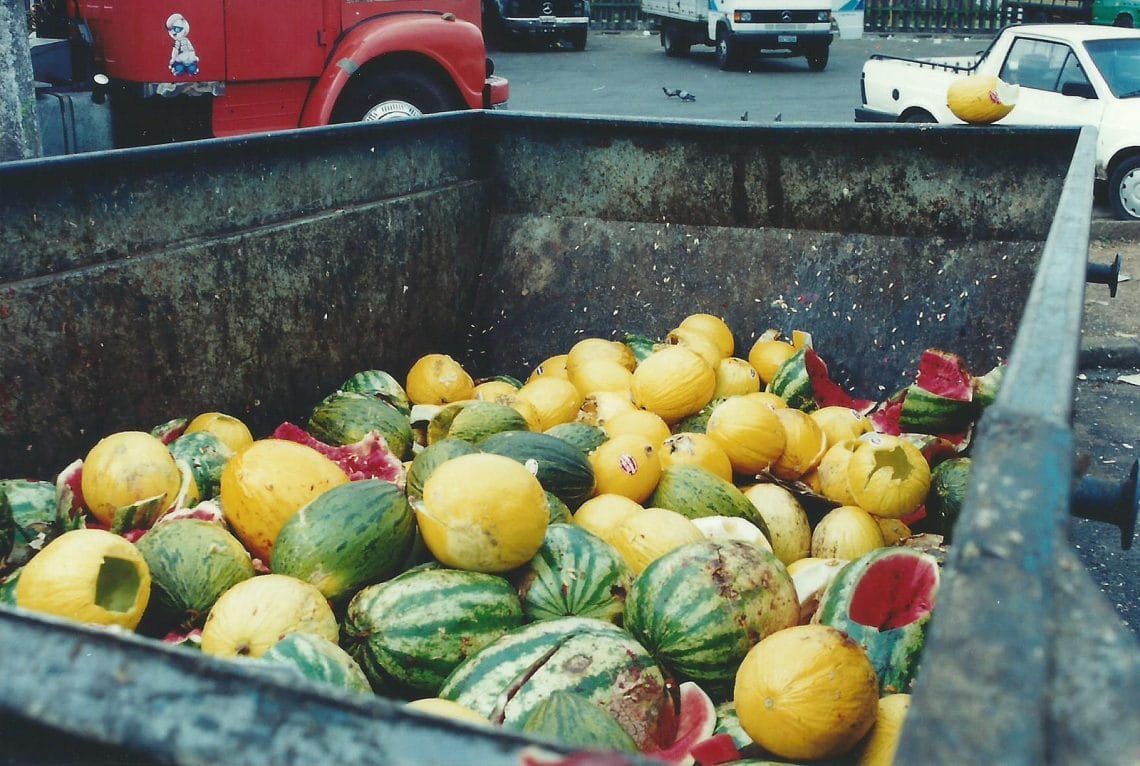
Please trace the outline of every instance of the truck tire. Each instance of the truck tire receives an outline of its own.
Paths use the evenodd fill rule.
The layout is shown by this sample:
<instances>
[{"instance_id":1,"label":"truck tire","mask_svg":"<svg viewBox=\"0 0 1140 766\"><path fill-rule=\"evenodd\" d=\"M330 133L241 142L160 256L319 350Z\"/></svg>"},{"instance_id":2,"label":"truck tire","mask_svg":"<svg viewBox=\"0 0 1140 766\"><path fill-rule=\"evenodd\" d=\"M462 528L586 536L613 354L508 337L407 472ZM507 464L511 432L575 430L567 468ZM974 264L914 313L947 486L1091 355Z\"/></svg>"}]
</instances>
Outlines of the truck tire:
<instances>
[{"instance_id":1,"label":"truck tire","mask_svg":"<svg viewBox=\"0 0 1140 766\"><path fill-rule=\"evenodd\" d=\"M822 72L826 68L829 58L829 45L822 45L807 49L806 56L809 69L814 72Z\"/></svg>"},{"instance_id":2,"label":"truck tire","mask_svg":"<svg viewBox=\"0 0 1140 766\"><path fill-rule=\"evenodd\" d=\"M744 56L743 46L731 31L723 26L717 29L716 52L717 63L720 69L724 71L740 70Z\"/></svg>"},{"instance_id":3,"label":"truck tire","mask_svg":"<svg viewBox=\"0 0 1140 766\"><path fill-rule=\"evenodd\" d=\"M347 85L331 115L331 123L400 119L464 108L456 94L436 77L426 72L417 70L370 70L366 67L358 71Z\"/></svg>"},{"instance_id":4,"label":"truck tire","mask_svg":"<svg viewBox=\"0 0 1140 766\"><path fill-rule=\"evenodd\" d=\"M1120 13L1116 18L1113 23L1114 26L1125 28L1134 28L1134 21L1132 16L1126 13Z\"/></svg>"},{"instance_id":5,"label":"truck tire","mask_svg":"<svg viewBox=\"0 0 1140 766\"><path fill-rule=\"evenodd\" d=\"M661 44L665 52L668 57L680 58L685 57L690 53L691 43L682 30L676 24L667 24L660 30L660 36Z\"/></svg>"},{"instance_id":6,"label":"truck tire","mask_svg":"<svg viewBox=\"0 0 1140 766\"><path fill-rule=\"evenodd\" d=\"M916 109L900 116L897 122L908 123L937 123L936 119L928 112L922 109Z\"/></svg>"},{"instance_id":7,"label":"truck tire","mask_svg":"<svg viewBox=\"0 0 1140 766\"><path fill-rule=\"evenodd\" d=\"M585 51L587 44L587 39L588 29L575 29L568 33L567 38L572 48L577 51Z\"/></svg>"},{"instance_id":8,"label":"truck tire","mask_svg":"<svg viewBox=\"0 0 1140 766\"><path fill-rule=\"evenodd\" d=\"M1109 178L1108 189L1109 200L1115 218L1119 220L1140 220L1140 154L1125 159L1114 169Z\"/></svg>"}]
</instances>

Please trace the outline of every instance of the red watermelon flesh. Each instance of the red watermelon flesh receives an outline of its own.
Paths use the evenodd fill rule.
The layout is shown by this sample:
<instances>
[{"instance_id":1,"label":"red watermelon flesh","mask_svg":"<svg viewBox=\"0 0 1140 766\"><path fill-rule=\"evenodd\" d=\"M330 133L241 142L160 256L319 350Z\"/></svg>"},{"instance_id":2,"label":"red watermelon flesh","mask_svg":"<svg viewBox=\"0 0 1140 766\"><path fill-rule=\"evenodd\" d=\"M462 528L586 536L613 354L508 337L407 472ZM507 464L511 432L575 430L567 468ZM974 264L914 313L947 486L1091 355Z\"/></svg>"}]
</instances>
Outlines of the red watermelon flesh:
<instances>
[{"instance_id":1,"label":"red watermelon flesh","mask_svg":"<svg viewBox=\"0 0 1140 766\"><path fill-rule=\"evenodd\" d=\"M333 446L320 441L293 423L284 422L273 432L272 438L292 441L311 447L338 464L352 481L371 478L379 479L403 485L405 470L402 463L391 451L385 438L377 431L372 431L358 442L341 446Z\"/></svg>"},{"instance_id":2,"label":"red watermelon flesh","mask_svg":"<svg viewBox=\"0 0 1140 766\"><path fill-rule=\"evenodd\" d=\"M692 751L695 746L713 737L716 723L716 710L711 698L694 682L683 682L679 688L680 707L676 722L676 731L672 743L662 748L649 750L646 754L665 762L674 766L691 766L696 760Z\"/></svg>"},{"instance_id":3,"label":"red watermelon flesh","mask_svg":"<svg viewBox=\"0 0 1140 766\"><path fill-rule=\"evenodd\" d=\"M804 364L811 383L812 391L817 407L821 408L829 406L844 406L864 414L870 411L875 405L874 401L852 397L830 378L826 365L816 352L812 349L805 349Z\"/></svg>"},{"instance_id":4,"label":"red watermelon flesh","mask_svg":"<svg viewBox=\"0 0 1140 766\"><path fill-rule=\"evenodd\" d=\"M935 594L938 586L937 568L917 557L897 556L884 559L869 567L860 578L851 599L848 616L857 623L883 631L905 626L918 621L933 611Z\"/></svg>"},{"instance_id":5,"label":"red watermelon flesh","mask_svg":"<svg viewBox=\"0 0 1140 766\"><path fill-rule=\"evenodd\" d=\"M961 401L973 401L973 380L960 357L952 353L933 348L925 350L920 359L916 384L925 391L945 397Z\"/></svg>"}]
</instances>

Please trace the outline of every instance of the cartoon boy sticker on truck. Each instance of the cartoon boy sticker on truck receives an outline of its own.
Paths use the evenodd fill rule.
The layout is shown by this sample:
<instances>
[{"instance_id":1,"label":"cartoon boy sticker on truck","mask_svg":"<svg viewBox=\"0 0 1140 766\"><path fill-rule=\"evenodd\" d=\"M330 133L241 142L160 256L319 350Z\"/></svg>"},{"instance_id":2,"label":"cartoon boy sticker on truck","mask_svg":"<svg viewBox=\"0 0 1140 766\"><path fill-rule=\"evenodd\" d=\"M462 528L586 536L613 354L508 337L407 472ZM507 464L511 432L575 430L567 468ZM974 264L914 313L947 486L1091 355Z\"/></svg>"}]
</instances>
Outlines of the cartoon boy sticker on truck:
<instances>
[{"instance_id":1,"label":"cartoon boy sticker on truck","mask_svg":"<svg viewBox=\"0 0 1140 766\"><path fill-rule=\"evenodd\" d=\"M169 67L172 74L176 76L186 75L193 76L198 74L199 59L191 42L188 37L189 29L189 23L181 13L175 13L170 15L166 21L166 28L173 42Z\"/></svg>"}]
</instances>

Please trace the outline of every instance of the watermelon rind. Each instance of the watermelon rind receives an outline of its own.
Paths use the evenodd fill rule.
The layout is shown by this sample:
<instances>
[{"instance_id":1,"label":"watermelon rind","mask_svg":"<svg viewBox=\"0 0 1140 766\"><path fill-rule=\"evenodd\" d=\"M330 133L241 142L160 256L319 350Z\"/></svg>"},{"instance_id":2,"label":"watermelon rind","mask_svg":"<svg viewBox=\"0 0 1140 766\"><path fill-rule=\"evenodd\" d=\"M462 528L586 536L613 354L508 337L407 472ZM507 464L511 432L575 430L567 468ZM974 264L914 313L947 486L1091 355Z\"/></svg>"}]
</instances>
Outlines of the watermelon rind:
<instances>
[{"instance_id":1,"label":"watermelon rind","mask_svg":"<svg viewBox=\"0 0 1140 766\"><path fill-rule=\"evenodd\" d=\"M518 574L518 590L524 613L528 621L548 620L568 616L588 617L621 624L625 600L634 575L619 553L611 545L578 526L568 523L555 523L548 526L543 543L534 557Z\"/></svg>"},{"instance_id":2,"label":"watermelon rind","mask_svg":"<svg viewBox=\"0 0 1140 766\"><path fill-rule=\"evenodd\" d=\"M374 689L389 696L413 698L437 695L443 682L458 665L481 649L522 624L523 616L521 604L511 584L500 576L426 565L401 574L388 581L367 586L358 592L349 603L342 626L343 645L361 666Z\"/></svg>"},{"instance_id":3,"label":"watermelon rind","mask_svg":"<svg viewBox=\"0 0 1140 766\"><path fill-rule=\"evenodd\" d=\"M563 690L553 692L533 709L517 724L522 731L545 738L566 746L584 749L637 752L638 748L631 737L604 708L579 694Z\"/></svg>"},{"instance_id":4,"label":"watermelon rind","mask_svg":"<svg viewBox=\"0 0 1140 766\"><path fill-rule=\"evenodd\" d=\"M927 628L932 615L940 578L940 572L937 560L929 554L908 547L890 547L877 549L851 561L838 572L821 599L812 621L838 629L864 648L879 678L881 694L910 692L917 676ZM922 569L926 580L917 582L894 576L888 578L894 584L889 593L880 588L871 594L893 599L901 598L918 613L917 617L902 625L882 629L878 626L863 624L852 617L851 610L860 583L875 567L906 563Z\"/></svg>"},{"instance_id":5,"label":"watermelon rind","mask_svg":"<svg viewBox=\"0 0 1140 766\"><path fill-rule=\"evenodd\" d=\"M684 679L696 681L712 696L726 692L734 680L737 668L750 649L767 635L798 623L800 611L793 580L775 554L741 541L720 542L708 540L683 545L654 560L633 582L626 600L625 627L669 670Z\"/></svg>"},{"instance_id":6,"label":"watermelon rind","mask_svg":"<svg viewBox=\"0 0 1140 766\"><path fill-rule=\"evenodd\" d=\"M506 431L528 431L529 426L524 416L517 410L505 404L489 401L472 400L448 404L433 415L428 423L427 440L429 445L446 438L465 440L477 446L493 434Z\"/></svg>"},{"instance_id":7,"label":"watermelon rind","mask_svg":"<svg viewBox=\"0 0 1140 766\"><path fill-rule=\"evenodd\" d=\"M959 400L927 391L916 384L908 387L903 398L899 419L899 427L904 431L927 434L954 434L966 430L976 415L976 406L972 400Z\"/></svg>"},{"instance_id":8,"label":"watermelon rind","mask_svg":"<svg viewBox=\"0 0 1140 766\"><path fill-rule=\"evenodd\" d=\"M343 484L323 492L293 515L283 526L276 539L271 556L270 569L277 573L289 575L313 584L331 601L345 600L364 586L390 578L399 573L412 550L416 529L415 516L404 492L390 482L378 479L364 479Z\"/></svg>"},{"instance_id":9,"label":"watermelon rind","mask_svg":"<svg viewBox=\"0 0 1140 766\"><path fill-rule=\"evenodd\" d=\"M47 543L77 524L60 511L59 491L54 483L34 480L11 479L0 481L0 501L6 508L11 521L11 541L4 552L4 544L0 542L0 572L16 568L24 564Z\"/></svg>"},{"instance_id":10,"label":"watermelon rind","mask_svg":"<svg viewBox=\"0 0 1140 766\"><path fill-rule=\"evenodd\" d=\"M372 689L363 671L353 658L336 643L322 636L306 632L293 632L288 634L260 656L257 661L281 664L289 667L305 678L346 690L371 693Z\"/></svg>"},{"instance_id":11,"label":"watermelon rind","mask_svg":"<svg viewBox=\"0 0 1140 766\"><path fill-rule=\"evenodd\" d=\"M556 437L570 444L587 455L607 440L608 436L602 428L586 423L573 421L569 422L556 424L544 432L548 435Z\"/></svg>"},{"instance_id":12,"label":"watermelon rind","mask_svg":"<svg viewBox=\"0 0 1140 766\"><path fill-rule=\"evenodd\" d=\"M181 435L168 446L174 458L188 466L198 491L199 500L205 500L217 497L220 491L221 474L227 462L236 453L213 433L206 431L197 431Z\"/></svg>"},{"instance_id":13,"label":"watermelon rind","mask_svg":"<svg viewBox=\"0 0 1140 766\"><path fill-rule=\"evenodd\" d=\"M606 621L580 617L567 617L524 625L496 640L458 666L440 690L439 695L469 707L495 723L510 725L524 718L554 691L563 690L577 693L608 711L643 751L656 744L665 708L672 705L664 674L648 651L624 630Z\"/></svg>"}]
</instances>

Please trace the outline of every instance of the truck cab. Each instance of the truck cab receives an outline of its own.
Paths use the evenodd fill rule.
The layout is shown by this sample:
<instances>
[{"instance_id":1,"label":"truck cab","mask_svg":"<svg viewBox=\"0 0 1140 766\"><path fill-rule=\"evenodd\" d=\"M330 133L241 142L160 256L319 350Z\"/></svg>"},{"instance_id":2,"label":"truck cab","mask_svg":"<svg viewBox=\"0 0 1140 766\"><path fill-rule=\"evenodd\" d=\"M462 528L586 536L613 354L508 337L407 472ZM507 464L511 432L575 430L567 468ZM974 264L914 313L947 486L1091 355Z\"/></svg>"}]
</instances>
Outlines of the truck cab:
<instances>
[{"instance_id":1,"label":"truck cab","mask_svg":"<svg viewBox=\"0 0 1140 766\"><path fill-rule=\"evenodd\" d=\"M506 79L495 76L483 42L479 0L441 0L427 4L422 0L279 0L270 4L253 0L183 0L177 4L142 0L79 0L71 10L80 35L91 41L94 70L108 76L116 145L132 145L198 137L215 137L364 120L391 119L459 109L495 108L505 105L510 91Z\"/></svg>"}]
</instances>

